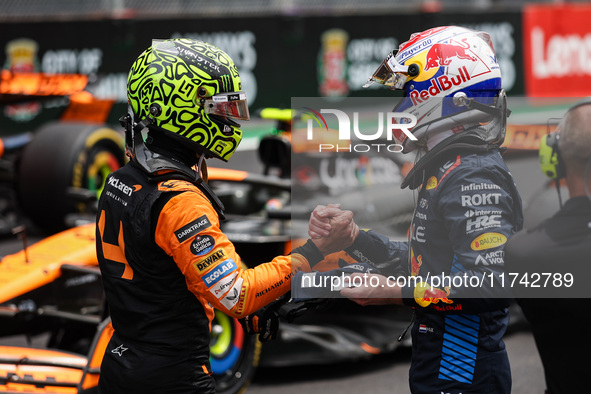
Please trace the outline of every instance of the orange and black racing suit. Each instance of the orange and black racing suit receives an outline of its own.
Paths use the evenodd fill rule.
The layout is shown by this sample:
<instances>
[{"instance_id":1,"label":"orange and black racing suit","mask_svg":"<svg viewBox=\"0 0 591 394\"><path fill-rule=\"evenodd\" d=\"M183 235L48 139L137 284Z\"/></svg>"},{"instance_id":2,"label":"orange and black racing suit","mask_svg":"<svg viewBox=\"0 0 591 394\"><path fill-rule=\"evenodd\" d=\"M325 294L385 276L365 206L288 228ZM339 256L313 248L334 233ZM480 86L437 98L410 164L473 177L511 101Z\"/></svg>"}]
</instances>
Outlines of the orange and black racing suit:
<instances>
[{"instance_id":1,"label":"orange and black racing suit","mask_svg":"<svg viewBox=\"0 0 591 394\"><path fill-rule=\"evenodd\" d=\"M278 256L273 261L245 271L233 245L221 231L218 215L206 195L192 182L174 179L155 182L136 164L132 162L109 176L99 202L97 221L97 252L106 295L115 332L103 358L99 387L102 393L207 393L215 391L215 383L210 375L209 352L211 322L215 308L233 317L243 318L289 291L291 276L300 270L310 271L310 264L303 254L294 252L289 256ZM308 259L313 260L320 256L312 254Z\"/></svg>"}]
</instances>

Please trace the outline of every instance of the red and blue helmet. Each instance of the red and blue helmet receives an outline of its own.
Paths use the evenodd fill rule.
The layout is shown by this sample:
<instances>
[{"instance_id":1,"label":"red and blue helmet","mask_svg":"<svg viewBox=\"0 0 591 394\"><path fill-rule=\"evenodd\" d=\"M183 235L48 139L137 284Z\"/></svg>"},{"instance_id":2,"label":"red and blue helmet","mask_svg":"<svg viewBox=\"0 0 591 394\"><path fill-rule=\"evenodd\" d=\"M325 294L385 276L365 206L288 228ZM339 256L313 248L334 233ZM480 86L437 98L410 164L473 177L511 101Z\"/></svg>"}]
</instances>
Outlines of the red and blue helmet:
<instances>
[{"instance_id":1,"label":"red and blue helmet","mask_svg":"<svg viewBox=\"0 0 591 394\"><path fill-rule=\"evenodd\" d=\"M483 123L490 114L479 110L473 110L464 104L475 101L486 106L495 106L499 97L504 94L501 88L501 72L489 34L455 26L443 26L413 34L409 40L400 45L397 52L392 51L369 79L365 87L375 82L386 86L404 91L404 97L393 111L415 114L418 122L411 130L417 141L410 140L404 133L393 134L394 140L405 147L403 151L407 152L421 148L428 150L449 137Z\"/></svg>"}]
</instances>

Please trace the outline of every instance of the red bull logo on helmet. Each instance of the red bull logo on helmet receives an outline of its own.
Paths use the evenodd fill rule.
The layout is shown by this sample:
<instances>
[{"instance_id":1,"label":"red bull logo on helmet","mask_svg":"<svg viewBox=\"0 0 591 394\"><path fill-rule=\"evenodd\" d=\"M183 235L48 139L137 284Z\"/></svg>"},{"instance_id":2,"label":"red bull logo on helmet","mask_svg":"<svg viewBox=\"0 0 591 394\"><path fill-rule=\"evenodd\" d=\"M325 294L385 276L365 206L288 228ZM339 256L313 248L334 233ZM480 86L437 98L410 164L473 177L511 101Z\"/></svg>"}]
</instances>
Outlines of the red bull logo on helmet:
<instances>
[{"instance_id":1,"label":"red bull logo on helmet","mask_svg":"<svg viewBox=\"0 0 591 394\"><path fill-rule=\"evenodd\" d=\"M460 59L467 59L471 61L475 61L478 59L469 53L470 46L464 38L459 45L442 43L434 44L429 50L426 56L426 63L424 68L425 72L431 68L442 66L447 66L450 64L453 57Z\"/></svg>"},{"instance_id":2,"label":"red bull logo on helmet","mask_svg":"<svg viewBox=\"0 0 591 394\"><path fill-rule=\"evenodd\" d=\"M421 104L433 97L443 97L464 87L469 86L492 77L497 78L491 72L499 69L493 49L486 46L482 39L474 36L469 30L456 27L446 27L439 29L430 30L413 37L402 45L396 57L398 62L407 66L417 63L422 71L407 82L408 96L414 106ZM495 73L500 79L500 71Z\"/></svg>"},{"instance_id":3,"label":"red bull logo on helmet","mask_svg":"<svg viewBox=\"0 0 591 394\"><path fill-rule=\"evenodd\" d=\"M450 90L455 87L459 87L472 79L466 67L463 66L459 68L457 75L441 75L430 80L431 85L422 90L414 90L410 92L409 97L411 98L413 105L416 105L424 102L432 97L437 97L443 92Z\"/></svg>"}]
</instances>

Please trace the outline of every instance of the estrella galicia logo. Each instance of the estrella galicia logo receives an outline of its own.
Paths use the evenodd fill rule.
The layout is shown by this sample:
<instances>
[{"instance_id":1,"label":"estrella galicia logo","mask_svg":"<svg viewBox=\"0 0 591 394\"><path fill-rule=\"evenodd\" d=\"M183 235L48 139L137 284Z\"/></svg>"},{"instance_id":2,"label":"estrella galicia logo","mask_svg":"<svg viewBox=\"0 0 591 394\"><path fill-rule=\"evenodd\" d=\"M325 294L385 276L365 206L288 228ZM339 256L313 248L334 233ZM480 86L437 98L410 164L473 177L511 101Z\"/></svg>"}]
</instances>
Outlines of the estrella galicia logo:
<instances>
[{"instance_id":1,"label":"estrella galicia logo","mask_svg":"<svg viewBox=\"0 0 591 394\"><path fill-rule=\"evenodd\" d=\"M204 215L190 223L184 226L180 229L175 231L175 234L180 244L185 241L195 234L211 226L211 224L206 215Z\"/></svg>"},{"instance_id":2,"label":"estrella galicia logo","mask_svg":"<svg viewBox=\"0 0 591 394\"><path fill-rule=\"evenodd\" d=\"M212 286L221 279L233 271L238 269L236 264L231 258L226 260L220 264L212 270L206 274L201 277L208 288Z\"/></svg>"},{"instance_id":3,"label":"estrella galicia logo","mask_svg":"<svg viewBox=\"0 0 591 394\"><path fill-rule=\"evenodd\" d=\"M197 256L202 256L210 252L215 246L215 241L213 237L208 235L199 235L195 237L195 238L190 247L192 253Z\"/></svg>"}]
</instances>

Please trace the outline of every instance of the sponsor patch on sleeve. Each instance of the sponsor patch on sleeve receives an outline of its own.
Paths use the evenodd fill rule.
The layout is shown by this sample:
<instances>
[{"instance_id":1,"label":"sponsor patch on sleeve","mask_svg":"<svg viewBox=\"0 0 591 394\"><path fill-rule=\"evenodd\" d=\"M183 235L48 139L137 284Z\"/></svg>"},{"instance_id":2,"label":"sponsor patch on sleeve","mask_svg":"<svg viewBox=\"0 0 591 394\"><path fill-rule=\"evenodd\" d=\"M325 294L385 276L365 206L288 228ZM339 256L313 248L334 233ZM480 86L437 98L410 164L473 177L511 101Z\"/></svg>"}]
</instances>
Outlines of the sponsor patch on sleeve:
<instances>
[{"instance_id":1,"label":"sponsor patch on sleeve","mask_svg":"<svg viewBox=\"0 0 591 394\"><path fill-rule=\"evenodd\" d=\"M248 285L247 287L246 285L241 288L239 297L238 304L235 311L236 314L242 314L243 311L246 303L246 300L248 296Z\"/></svg>"},{"instance_id":2,"label":"sponsor patch on sleeve","mask_svg":"<svg viewBox=\"0 0 591 394\"><path fill-rule=\"evenodd\" d=\"M479 251L494 248L502 245L507 242L507 237L500 233L493 232L489 232L481 235L477 237L472 241L470 246L472 250Z\"/></svg>"},{"instance_id":3,"label":"sponsor patch on sleeve","mask_svg":"<svg viewBox=\"0 0 591 394\"><path fill-rule=\"evenodd\" d=\"M235 271L235 272L222 278L213 286L209 290L216 298L221 299L224 294L228 292L228 291L233 285L239 273Z\"/></svg>"},{"instance_id":4,"label":"sponsor patch on sleeve","mask_svg":"<svg viewBox=\"0 0 591 394\"><path fill-rule=\"evenodd\" d=\"M438 183L437 177L433 176L429 178L426 185L426 190L429 190L434 189L437 187Z\"/></svg>"},{"instance_id":5,"label":"sponsor patch on sleeve","mask_svg":"<svg viewBox=\"0 0 591 394\"><path fill-rule=\"evenodd\" d=\"M203 256L209 253L215 246L215 241L213 237L208 235L197 235L193 241L190 246L191 253L197 256Z\"/></svg>"},{"instance_id":6,"label":"sponsor patch on sleeve","mask_svg":"<svg viewBox=\"0 0 591 394\"><path fill-rule=\"evenodd\" d=\"M234 271L238 270L236 263L230 258L221 263L204 275L203 274L202 278L207 288L210 288L223 278L228 275Z\"/></svg>"},{"instance_id":7,"label":"sponsor patch on sleeve","mask_svg":"<svg viewBox=\"0 0 591 394\"><path fill-rule=\"evenodd\" d=\"M185 241L189 239L194 235L211 226L210 222L206 215L204 215L179 229L175 231L175 235L180 244Z\"/></svg>"},{"instance_id":8,"label":"sponsor patch on sleeve","mask_svg":"<svg viewBox=\"0 0 591 394\"><path fill-rule=\"evenodd\" d=\"M220 299L220 303L228 309L232 309L236 305L240 299L241 290L243 282L243 278L239 278L234 284L224 297Z\"/></svg>"},{"instance_id":9,"label":"sponsor patch on sleeve","mask_svg":"<svg viewBox=\"0 0 591 394\"><path fill-rule=\"evenodd\" d=\"M220 248L214 251L207 255L202 259L193 264L193 267L201 274L207 271L212 265L218 261L226 258L226 254L224 250Z\"/></svg>"}]
</instances>

